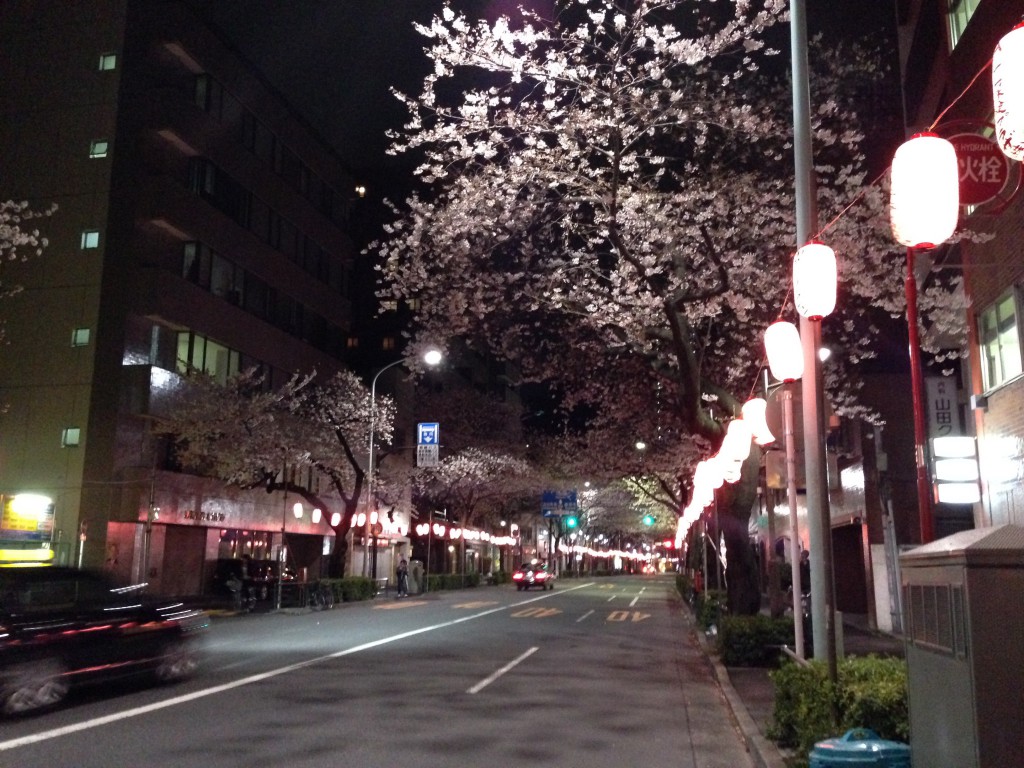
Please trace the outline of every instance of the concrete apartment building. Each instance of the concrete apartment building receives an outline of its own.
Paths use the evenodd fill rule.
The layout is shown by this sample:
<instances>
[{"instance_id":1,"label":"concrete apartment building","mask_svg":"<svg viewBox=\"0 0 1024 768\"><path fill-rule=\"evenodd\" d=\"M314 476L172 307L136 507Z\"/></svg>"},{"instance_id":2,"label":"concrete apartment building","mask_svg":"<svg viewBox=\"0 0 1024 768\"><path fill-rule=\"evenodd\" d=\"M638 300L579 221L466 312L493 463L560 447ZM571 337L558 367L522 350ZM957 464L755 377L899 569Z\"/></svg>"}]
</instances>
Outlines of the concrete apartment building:
<instances>
[{"instance_id":1,"label":"concrete apartment building","mask_svg":"<svg viewBox=\"0 0 1024 768\"><path fill-rule=\"evenodd\" d=\"M980 502L962 507L975 528L1006 524L1024 524L1024 370L1020 341L1022 321L1021 287L1024 280L1024 196L1020 195L1021 164L982 148L976 155L958 154L962 180L985 164L992 181L991 200L962 208L960 226L993 236L986 242L968 242L936 249L923 266L933 269L962 269L969 310L965 319L970 342L959 380L952 378L957 427L963 435L975 436L980 469ZM926 129L939 119L934 131L947 138L967 134L992 138L994 113L990 60L1000 39L1024 19L1024 0L951 0L941 3L924 0L908 0L897 4L906 119L909 134ZM933 397L928 404L931 414L938 405ZM919 281L926 285L927 275L919 274Z\"/></svg>"},{"instance_id":2,"label":"concrete apartment building","mask_svg":"<svg viewBox=\"0 0 1024 768\"><path fill-rule=\"evenodd\" d=\"M9 343L0 349L0 488L5 502L0 549L50 549L56 562L107 568L125 580L146 580L164 594L196 594L208 588L217 558L272 558L281 544L283 504L280 494L245 492L168 470L165 452L151 434L151 413L166 382L183 369L184 361L222 378L252 365L261 365L273 387L298 370L328 375L344 365L351 332L353 246L347 218L355 183L337 158L239 56L178 0L6 0L0 9L0 199L28 200L38 210L57 203L58 211L38 224L50 241L44 255L25 264L3 264L4 284L20 284L25 290L2 303ZM315 570L334 540L327 525L289 516L287 545L300 566ZM26 492L48 498L37 511L21 512L8 502Z\"/></svg>"}]
</instances>

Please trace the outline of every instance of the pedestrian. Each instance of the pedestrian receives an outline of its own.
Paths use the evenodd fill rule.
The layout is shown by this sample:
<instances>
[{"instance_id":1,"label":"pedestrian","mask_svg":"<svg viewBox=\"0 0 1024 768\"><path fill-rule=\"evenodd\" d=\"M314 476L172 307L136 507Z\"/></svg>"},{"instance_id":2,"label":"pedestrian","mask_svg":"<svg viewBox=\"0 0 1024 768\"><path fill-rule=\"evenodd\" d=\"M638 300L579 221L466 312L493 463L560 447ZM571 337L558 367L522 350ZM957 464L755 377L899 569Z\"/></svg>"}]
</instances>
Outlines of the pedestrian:
<instances>
[{"instance_id":1,"label":"pedestrian","mask_svg":"<svg viewBox=\"0 0 1024 768\"><path fill-rule=\"evenodd\" d=\"M403 557L397 567L397 597L406 597L409 595L408 588L408 564L405 558Z\"/></svg>"},{"instance_id":2,"label":"pedestrian","mask_svg":"<svg viewBox=\"0 0 1024 768\"><path fill-rule=\"evenodd\" d=\"M809 557L809 550L802 550L800 554L799 570L801 583L801 591L803 595L809 594L811 587L811 577Z\"/></svg>"}]
</instances>

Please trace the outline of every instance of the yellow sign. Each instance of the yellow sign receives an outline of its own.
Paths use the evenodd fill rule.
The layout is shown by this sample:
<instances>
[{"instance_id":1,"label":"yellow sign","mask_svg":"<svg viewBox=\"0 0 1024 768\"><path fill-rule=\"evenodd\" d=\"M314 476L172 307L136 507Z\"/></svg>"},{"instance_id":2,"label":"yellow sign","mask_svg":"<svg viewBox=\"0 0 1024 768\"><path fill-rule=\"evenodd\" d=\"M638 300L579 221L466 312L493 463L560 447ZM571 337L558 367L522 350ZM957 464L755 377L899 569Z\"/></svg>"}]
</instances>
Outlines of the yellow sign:
<instances>
[{"instance_id":1,"label":"yellow sign","mask_svg":"<svg viewBox=\"0 0 1024 768\"><path fill-rule=\"evenodd\" d=\"M0 539L35 541L51 541L54 524L54 504L50 498L35 494L2 495L2 513L0 513Z\"/></svg>"}]
</instances>

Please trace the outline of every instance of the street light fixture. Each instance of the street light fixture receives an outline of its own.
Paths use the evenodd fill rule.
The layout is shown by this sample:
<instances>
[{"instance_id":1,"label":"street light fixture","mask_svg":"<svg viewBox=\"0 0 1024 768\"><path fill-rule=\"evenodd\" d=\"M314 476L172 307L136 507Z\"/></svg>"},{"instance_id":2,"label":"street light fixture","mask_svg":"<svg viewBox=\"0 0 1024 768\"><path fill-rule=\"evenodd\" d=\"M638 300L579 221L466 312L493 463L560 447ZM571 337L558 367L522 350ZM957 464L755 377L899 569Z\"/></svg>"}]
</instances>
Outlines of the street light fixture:
<instances>
[{"instance_id":1,"label":"street light fixture","mask_svg":"<svg viewBox=\"0 0 1024 768\"><path fill-rule=\"evenodd\" d=\"M385 371L408 362L408 358L401 358L378 370L371 381L369 444L367 474L367 511L364 535L368 543L371 531L378 523L374 494L375 462L376 391L376 386L379 378ZM443 357L442 352L434 347L425 351L422 356L422 361L427 365L433 367L439 364ZM374 566L373 577L376 577L376 536L374 533ZM364 555L363 566L363 575L367 575L369 563Z\"/></svg>"}]
</instances>

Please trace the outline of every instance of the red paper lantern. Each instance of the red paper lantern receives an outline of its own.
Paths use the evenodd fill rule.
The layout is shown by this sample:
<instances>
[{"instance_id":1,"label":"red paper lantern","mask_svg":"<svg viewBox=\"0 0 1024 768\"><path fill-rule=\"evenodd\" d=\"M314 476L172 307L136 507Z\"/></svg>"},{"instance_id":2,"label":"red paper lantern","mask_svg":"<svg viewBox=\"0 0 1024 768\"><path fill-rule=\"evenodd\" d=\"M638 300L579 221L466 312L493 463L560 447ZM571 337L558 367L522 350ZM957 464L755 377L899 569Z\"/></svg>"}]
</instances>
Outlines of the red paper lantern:
<instances>
[{"instance_id":1,"label":"red paper lantern","mask_svg":"<svg viewBox=\"0 0 1024 768\"><path fill-rule=\"evenodd\" d=\"M1004 154L1013 160L1024 161L1024 23L1021 23L1003 37L996 47L992 61L993 96L997 143Z\"/></svg>"},{"instance_id":2,"label":"red paper lantern","mask_svg":"<svg viewBox=\"0 0 1024 768\"><path fill-rule=\"evenodd\" d=\"M892 231L896 240L907 247L920 248L931 248L947 240L955 231L959 214L959 171L955 149L950 142L934 134L922 133L914 136L896 151L892 164L890 211Z\"/></svg>"},{"instance_id":3,"label":"red paper lantern","mask_svg":"<svg viewBox=\"0 0 1024 768\"><path fill-rule=\"evenodd\" d=\"M793 264L794 300L799 314L812 320L819 320L831 313L835 309L837 282L837 265L835 253L830 247L818 242L809 242L797 251Z\"/></svg>"},{"instance_id":4,"label":"red paper lantern","mask_svg":"<svg viewBox=\"0 0 1024 768\"><path fill-rule=\"evenodd\" d=\"M789 322L779 321L769 326L765 332L764 341L770 369L773 376L777 379L784 382L797 380L802 376L804 368L801 340L796 326Z\"/></svg>"}]
</instances>

